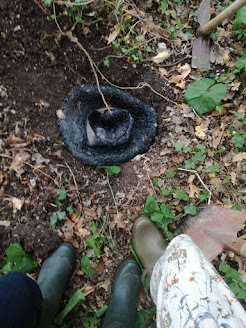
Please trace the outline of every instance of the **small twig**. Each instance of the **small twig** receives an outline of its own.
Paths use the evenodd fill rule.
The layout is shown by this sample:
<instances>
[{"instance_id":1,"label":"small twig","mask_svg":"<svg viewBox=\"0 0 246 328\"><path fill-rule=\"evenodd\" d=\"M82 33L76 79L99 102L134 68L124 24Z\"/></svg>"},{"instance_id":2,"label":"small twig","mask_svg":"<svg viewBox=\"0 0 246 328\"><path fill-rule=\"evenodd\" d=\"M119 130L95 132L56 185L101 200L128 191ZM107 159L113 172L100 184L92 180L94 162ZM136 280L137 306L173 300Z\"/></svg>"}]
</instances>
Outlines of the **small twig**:
<instances>
[{"instance_id":1,"label":"small twig","mask_svg":"<svg viewBox=\"0 0 246 328\"><path fill-rule=\"evenodd\" d=\"M194 173L197 177L203 186L208 192L210 196L209 196L208 200L208 204L210 204L211 200L211 194L212 196L211 192L202 180L200 176L196 170L192 170L180 168L177 169L179 170L187 172Z\"/></svg>"},{"instance_id":2,"label":"small twig","mask_svg":"<svg viewBox=\"0 0 246 328\"><path fill-rule=\"evenodd\" d=\"M81 204L82 202L81 196L80 194L76 180L72 170L66 161L65 163L72 176L73 180L76 190L78 198L80 202Z\"/></svg>"},{"instance_id":3,"label":"small twig","mask_svg":"<svg viewBox=\"0 0 246 328\"><path fill-rule=\"evenodd\" d=\"M34 0L34 1L40 8L43 12L44 14L48 15L49 13L47 9L48 8L43 7L38 1L39 0Z\"/></svg>"},{"instance_id":4,"label":"small twig","mask_svg":"<svg viewBox=\"0 0 246 328\"><path fill-rule=\"evenodd\" d=\"M164 65L158 65L158 67L165 68L165 67L169 67L177 65L181 62L187 59L188 58L192 58L190 57L192 56L188 55L183 58L173 63L168 64Z\"/></svg>"},{"instance_id":5,"label":"small twig","mask_svg":"<svg viewBox=\"0 0 246 328\"><path fill-rule=\"evenodd\" d=\"M97 74L94 65L95 67L95 63L92 60L88 52L87 51L78 40L77 37L74 37L71 30L67 32L63 32L60 26L57 21L56 16L55 4L53 1L53 10L54 14L55 22L61 35L68 37L70 41L74 42L77 46L78 48L84 52L88 59L93 72L95 77L98 90L104 103L106 107L110 113L112 112L110 108L110 107L106 101L104 96L100 88L100 86Z\"/></svg>"},{"instance_id":6,"label":"small twig","mask_svg":"<svg viewBox=\"0 0 246 328\"><path fill-rule=\"evenodd\" d=\"M57 3L55 4L62 5L66 5L68 3L72 6L78 6L87 5L93 2L94 2L94 0L90 0L86 2L79 3L73 2L64 1L60 0L54 1Z\"/></svg>"},{"instance_id":7,"label":"small twig","mask_svg":"<svg viewBox=\"0 0 246 328\"><path fill-rule=\"evenodd\" d=\"M71 73L73 73L76 78L78 84L79 84L80 86L81 82L82 79L86 81L87 82L86 78L85 78L79 74L78 75L72 67L68 56L64 51L64 55L68 65L68 67Z\"/></svg>"},{"instance_id":8,"label":"small twig","mask_svg":"<svg viewBox=\"0 0 246 328\"><path fill-rule=\"evenodd\" d=\"M71 31L70 31L66 33L62 33L65 35L73 42L77 45L78 48L84 52L88 59L95 77L98 90L106 107L110 113L112 112L110 108L110 107L106 101L104 96L100 88L100 86L98 78L94 65L95 65L86 49L82 46L82 45L78 40L77 38L72 35Z\"/></svg>"}]
</instances>

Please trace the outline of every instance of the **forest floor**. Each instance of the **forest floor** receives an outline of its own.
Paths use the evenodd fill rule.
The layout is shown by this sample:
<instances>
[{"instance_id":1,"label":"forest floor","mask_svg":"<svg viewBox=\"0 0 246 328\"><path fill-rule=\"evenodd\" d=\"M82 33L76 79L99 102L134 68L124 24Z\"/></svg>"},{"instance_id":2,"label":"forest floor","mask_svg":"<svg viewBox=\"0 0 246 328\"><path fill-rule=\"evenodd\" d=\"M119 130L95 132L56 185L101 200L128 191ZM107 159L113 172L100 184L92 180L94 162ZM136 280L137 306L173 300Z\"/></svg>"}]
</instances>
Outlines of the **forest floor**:
<instances>
[{"instance_id":1,"label":"forest floor","mask_svg":"<svg viewBox=\"0 0 246 328\"><path fill-rule=\"evenodd\" d=\"M227 20L216 30L217 40L211 42L211 68L209 72L198 69L191 69L192 44L195 38L195 17L199 4L191 1L168 2L165 14L161 8L165 4L154 0L133 2L123 0L116 9L116 2L95 0L84 9L62 5L49 6L40 0L1 0L0 7L0 197L0 248L3 261L8 247L17 241L39 264L63 241L73 243L77 253L77 266L66 290L61 309L79 287L87 298L66 319L70 327L80 327L84 316L94 314L109 302L113 277L120 262L130 253L132 223L143 212L148 194L153 196L159 204L164 202L178 219L168 226L172 233L187 216L183 208L191 203L201 209L208 199L201 200L200 195L211 191L211 202L222 207L244 209L246 201L246 155L236 144L234 136L238 132L245 145L243 120L246 106L245 95L246 85L244 72L232 73L225 81L227 92L221 103L223 111L214 110L204 115L198 115L183 99L188 85L204 77L217 78L233 71L235 64L245 49L245 37L238 38L238 34L232 28L235 16ZM119 86L142 100L152 103L158 115L157 135L148 152L137 156L121 166L120 173L110 177L111 192L105 172L83 164L72 156L64 146L57 123L57 113L72 87L79 84L95 83L95 77L85 53L64 34L72 28L74 35L87 51L100 71L98 75L100 84L111 84ZM147 310L153 306L142 291L138 307L140 327L149 327L152 323L153 312ZM245 281L244 261L231 251L223 251L214 261L216 268L222 262L226 262L243 274ZM81 269L81 258L87 256L90 260L90 267L95 273L90 277ZM168 59L158 64L151 59L166 48L171 55ZM161 189L184 191L190 197L188 202L180 198L174 193L163 195ZM100 244L100 256L96 256L85 241L88 237ZM65 211L61 221L52 229L49 217ZM226 2L221 2L211 10L214 16L225 8ZM203 149L203 160L195 157L198 149ZM62 194L61 205L57 207L57 198ZM196 170L197 174L179 168ZM91 323L91 327L99 327L99 323ZM210 165L216 165L214 172L210 170ZM96 235L90 230L95 225ZM245 236L244 229L238 235ZM32 274L36 277L39 269Z\"/></svg>"}]
</instances>

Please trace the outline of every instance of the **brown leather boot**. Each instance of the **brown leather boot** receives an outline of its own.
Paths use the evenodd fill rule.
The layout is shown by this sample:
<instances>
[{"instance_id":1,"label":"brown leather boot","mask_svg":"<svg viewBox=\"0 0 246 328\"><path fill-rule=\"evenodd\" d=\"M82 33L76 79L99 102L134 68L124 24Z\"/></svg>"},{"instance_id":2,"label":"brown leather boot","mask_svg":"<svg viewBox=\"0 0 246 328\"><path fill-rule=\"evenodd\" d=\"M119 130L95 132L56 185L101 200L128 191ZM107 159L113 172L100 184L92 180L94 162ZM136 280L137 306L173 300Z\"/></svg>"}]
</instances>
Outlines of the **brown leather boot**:
<instances>
[{"instance_id":1,"label":"brown leather boot","mask_svg":"<svg viewBox=\"0 0 246 328\"><path fill-rule=\"evenodd\" d=\"M166 243L163 236L159 230L156 226L151 220L150 218L142 216L135 220L133 227L133 232L132 241L134 249L136 253L144 268L150 273L158 260L164 253L166 249Z\"/></svg>"}]
</instances>

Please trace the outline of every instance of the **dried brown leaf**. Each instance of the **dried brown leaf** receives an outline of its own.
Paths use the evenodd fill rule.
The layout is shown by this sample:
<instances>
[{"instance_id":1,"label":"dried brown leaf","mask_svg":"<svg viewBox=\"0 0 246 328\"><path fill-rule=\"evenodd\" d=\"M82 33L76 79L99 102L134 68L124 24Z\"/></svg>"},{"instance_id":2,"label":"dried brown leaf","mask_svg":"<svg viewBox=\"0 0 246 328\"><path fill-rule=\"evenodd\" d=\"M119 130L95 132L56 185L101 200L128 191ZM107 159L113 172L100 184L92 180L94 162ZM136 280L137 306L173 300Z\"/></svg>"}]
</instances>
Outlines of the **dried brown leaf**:
<instances>
[{"instance_id":1,"label":"dried brown leaf","mask_svg":"<svg viewBox=\"0 0 246 328\"><path fill-rule=\"evenodd\" d=\"M116 24L114 27L114 29L109 35L106 39L107 39L108 43L109 44L110 44L116 39L120 32L120 24Z\"/></svg>"},{"instance_id":2,"label":"dried brown leaf","mask_svg":"<svg viewBox=\"0 0 246 328\"><path fill-rule=\"evenodd\" d=\"M222 136L223 136L225 126L222 122L221 125L221 126L216 128L214 131L213 136L213 138L212 145L215 150L219 145L221 141Z\"/></svg>"},{"instance_id":3,"label":"dried brown leaf","mask_svg":"<svg viewBox=\"0 0 246 328\"><path fill-rule=\"evenodd\" d=\"M163 51L159 53L159 54L152 58L152 61L157 64L161 63L171 56L172 52L171 50L167 49Z\"/></svg>"},{"instance_id":4,"label":"dried brown leaf","mask_svg":"<svg viewBox=\"0 0 246 328\"><path fill-rule=\"evenodd\" d=\"M207 131L207 128L203 126L205 125L201 124L200 126L196 126L195 129L195 134L199 139L204 140L206 136L207 135L203 132Z\"/></svg>"},{"instance_id":5,"label":"dried brown leaf","mask_svg":"<svg viewBox=\"0 0 246 328\"><path fill-rule=\"evenodd\" d=\"M246 160L246 152L240 152L235 156L233 157L232 161L235 162L240 162L244 160Z\"/></svg>"}]
</instances>

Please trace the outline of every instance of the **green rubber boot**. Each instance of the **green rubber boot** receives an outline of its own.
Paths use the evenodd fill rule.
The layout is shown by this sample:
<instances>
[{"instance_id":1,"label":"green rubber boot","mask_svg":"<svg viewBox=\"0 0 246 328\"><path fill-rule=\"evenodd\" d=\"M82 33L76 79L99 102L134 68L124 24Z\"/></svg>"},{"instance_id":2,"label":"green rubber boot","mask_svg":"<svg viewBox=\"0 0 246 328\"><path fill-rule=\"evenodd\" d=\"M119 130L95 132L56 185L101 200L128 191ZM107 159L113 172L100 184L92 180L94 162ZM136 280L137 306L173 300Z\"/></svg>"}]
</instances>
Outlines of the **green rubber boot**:
<instances>
[{"instance_id":1,"label":"green rubber boot","mask_svg":"<svg viewBox=\"0 0 246 328\"><path fill-rule=\"evenodd\" d=\"M43 298L42 310L39 328L50 328L53 321L57 312L64 290L65 286L67 283L75 268L76 259L75 250L73 246L69 244L64 243L59 246L44 262L41 267L40 273L37 281L41 291Z\"/></svg>"},{"instance_id":2,"label":"green rubber boot","mask_svg":"<svg viewBox=\"0 0 246 328\"><path fill-rule=\"evenodd\" d=\"M136 304L139 296L141 285L141 271L139 266L134 259L128 259L120 265L114 278L112 298L108 309L106 313L102 328L135 328L135 324Z\"/></svg>"},{"instance_id":3,"label":"green rubber boot","mask_svg":"<svg viewBox=\"0 0 246 328\"><path fill-rule=\"evenodd\" d=\"M163 255L166 249L166 243L163 236L159 230L156 226L151 220L150 218L146 217L139 217L134 223L133 227L133 231L132 240L133 246L136 253L143 266L151 276L153 267L161 256Z\"/></svg>"}]
</instances>

